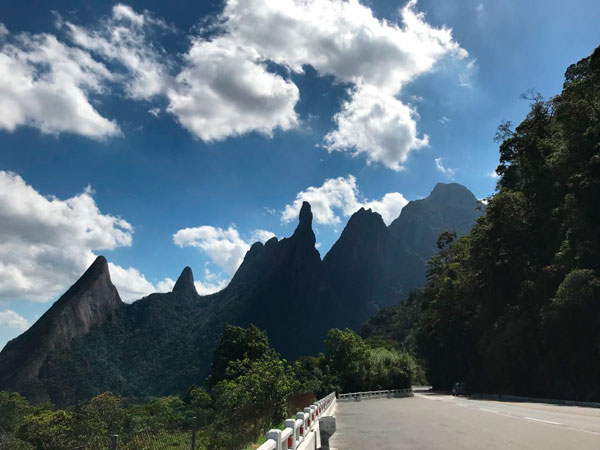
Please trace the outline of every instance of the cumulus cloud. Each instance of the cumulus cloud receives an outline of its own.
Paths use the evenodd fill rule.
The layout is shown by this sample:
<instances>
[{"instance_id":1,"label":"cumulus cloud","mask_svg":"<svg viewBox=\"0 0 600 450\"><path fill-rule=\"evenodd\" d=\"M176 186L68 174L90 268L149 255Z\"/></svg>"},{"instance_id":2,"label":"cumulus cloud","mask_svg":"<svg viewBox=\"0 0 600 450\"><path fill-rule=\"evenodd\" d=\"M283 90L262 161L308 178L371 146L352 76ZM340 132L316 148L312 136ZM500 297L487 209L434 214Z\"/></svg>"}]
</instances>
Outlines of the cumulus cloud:
<instances>
[{"instance_id":1,"label":"cumulus cloud","mask_svg":"<svg viewBox=\"0 0 600 450\"><path fill-rule=\"evenodd\" d=\"M416 9L416 0L411 0L401 11L402 26L375 18L371 9L355 0L311 0L307 1L285 0L274 2L267 0L228 0L221 17L229 45L244 43L261 57L301 73L304 65L311 65L320 73L334 76L338 80L354 85L349 92L350 98L335 117L336 128L326 135L324 143L328 151L347 151L354 155L363 154L369 162L379 162L394 170L400 170L411 151L427 145L427 136L418 137L414 111L397 98L403 86L431 69L438 60L448 54L461 59L468 55L453 39L451 29L431 27Z\"/></svg>"},{"instance_id":2,"label":"cumulus cloud","mask_svg":"<svg viewBox=\"0 0 600 450\"><path fill-rule=\"evenodd\" d=\"M89 187L79 194L63 200L55 197L44 197L18 175L10 172L0 171L0 268L0 298L12 299L19 298L42 302L53 300L77 279L94 260L96 250L110 250L120 247L127 247L132 245L133 227L126 220L101 212L94 201L93 192ZM135 268L124 268L110 263L111 276L123 299L129 302L153 291L152 285Z\"/></svg>"},{"instance_id":3,"label":"cumulus cloud","mask_svg":"<svg viewBox=\"0 0 600 450\"><path fill-rule=\"evenodd\" d=\"M21 125L32 125L47 133L72 132L99 139L120 134L118 124L96 112L89 97L106 93L115 86L124 87L126 95L135 100L149 100L161 95L167 101L166 110L195 137L205 141L217 141L251 132L258 132L270 136L276 129L289 130L300 125L295 108L301 96L298 87L289 77L290 72L302 73L305 66L310 65L319 73L349 85L348 98L333 119L335 127L324 136L323 145L329 152L340 151L365 157L368 163L380 163L393 170L401 170L410 153L428 144L427 135L418 134L416 109L398 99L404 86L432 69L441 58L465 59L468 53L453 39L451 29L432 27L417 9L417 0L410 0L401 10L399 23L376 18L370 8L355 0L225 0L223 10L214 22L190 38L190 48L182 55L167 55L155 38L157 31L170 29L164 22L146 11L140 13L123 4L114 5L110 16L93 25L81 26L58 19L57 25L66 32L71 45L59 42L55 36L22 34L2 42L0 55L0 127L10 131ZM459 81L461 86L468 86L476 67L474 59L467 66ZM10 35L3 27L0 36ZM149 108L151 115L159 111Z\"/></svg>"},{"instance_id":4,"label":"cumulus cloud","mask_svg":"<svg viewBox=\"0 0 600 450\"><path fill-rule=\"evenodd\" d=\"M3 311L0 311L0 327L6 327L15 329L21 331L25 331L29 326L29 322L24 318L15 312L11 310L7 310Z\"/></svg>"},{"instance_id":5,"label":"cumulus cloud","mask_svg":"<svg viewBox=\"0 0 600 450\"><path fill-rule=\"evenodd\" d=\"M4 27L4 39L0 41L0 128L11 132L20 126L26 125L34 127L47 134L74 133L96 139L102 139L120 134L119 126L115 122L104 117L95 109L90 100L89 95L105 92L105 82L114 78L105 65L95 60L86 52L59 42L55 36L48 34L36 34L22 33L12 37Z\"/></svg>"},{"instance_id":6,"label":"cumulus cloud","mask_svg":"<svg viewBox=\"0 0 600 450\"><path fill-rule=\"evenodd\" d=\"M353 156L364 154L368 163L379 162L393 170L400 171L410 152L428 145L428 135L418 138L414 119L415 111L392 95L386 93L372 86L363 85L352 91L351 99L343 104L342 111L336 114L334 118L337 128L325 135L325 146L329 152L336 151L349 151Z\"/></svg>"},{"instance_id":7,"label":"cumulus cloud","mask_svg":"<svg viewBox=\"0 0 600 450\"><path fill-rule=\"evenodd\" d=\"M443 158L439 157L435 159L436 170L451 179L453 179L456 173L456 170L452 168L445 167L443 163Z\"/></svg>"},{"instance_id":8,"label":"cumulus cloud","mask_svg":"<svg viewBox=\"0 0 600 450\"><path fill-rule=\"evenodd\" d=\"M176 78L176 86L168 92L169 102L168 111L176 116L181 125L197 137L205 141L216 141L253 131L269 135L277 128L287 130L297 125L298 121L294 107L299 98L299 91L295 84L267 70L265 63L261 61L258 54L242 42L237 42L226 35L208 41L197 38L185 57L186 65Z\"/></svg>"},{"instance_id":9,"label":"cumulus cloud","mask_svg":"<svg viewBox=\"0 0 600 450\"><path fill-rule=\"evenodd\" d=\"M282 222L289 222L297 218L303 202L308 201L311 205L315 223L326 225L338 225L341 221L340 214L344 216L350 216L360 208L371 209L381 214L384 221L387 225L398 217L402 209L408 202L401 193L395 192L385 194L381 200L362 200L354 175L349 176L326 180L320 187L310 187L298 193L295 200L290 204L286 205L281 216Z\"/></svg>"},{"instance_id":10,"label":"cumulus cloud","mask_svg":"<svg viewBox=\"0 0 600 450\"><path fill-rule=\"evenodd\" d=\"M231 277L236 272L251 244L256 241L265 241L276 235L266 230L256 230L252 233L249 241L243 240L235 227L231 226L226 229L206 225L201 227L185 228L178 231L173 235L174 243L180 247L195 247L200 249L217 265Z\"/></svg>"},{"instance_id":11,"label":"cumulus cloud","mask_svg":"<svg viewBox=\"0 0 600 450\"><path fill-rule=\"evenodd\" d=\"M150 38L155 28L167 29L167 25L162 20L154 18L149 12L137 13L131 7L121 4L116 4L112 9L112 16L104 20L97 26L91 29L79 26L72 23L59 21L59 25L63 25L73 43L99 57L122 65L123 71L119 73L119 80L124 84L127 95L136 100L147 99L164 92L170 84L170 77L165 63L168 59L160 47L155 47Z\"/></svg>"}]
</instances>

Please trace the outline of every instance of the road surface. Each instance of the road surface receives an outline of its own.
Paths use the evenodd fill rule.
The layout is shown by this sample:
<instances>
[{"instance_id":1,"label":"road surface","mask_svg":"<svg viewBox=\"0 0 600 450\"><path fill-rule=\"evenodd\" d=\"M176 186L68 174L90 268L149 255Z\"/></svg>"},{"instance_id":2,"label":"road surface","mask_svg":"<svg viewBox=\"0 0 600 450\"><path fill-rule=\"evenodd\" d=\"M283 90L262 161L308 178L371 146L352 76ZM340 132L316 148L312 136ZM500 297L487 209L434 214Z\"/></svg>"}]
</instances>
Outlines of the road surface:
<instances>
[{"instance_id":1,"label":"road surface","mask_svg":"<svg viewBox=\"0 0 600 450\"><path fill-rule=\"evenodd\" d=\"M385 398L357 401L338 401L335 408L337 430L329 444L332 449L348 450L392 449L431 450L533 449L537 450L600 449L600 409L537 403L521 403L479 400L428 393L415 393L415 397L392 399Z\"/></svg>"}]
</instances>

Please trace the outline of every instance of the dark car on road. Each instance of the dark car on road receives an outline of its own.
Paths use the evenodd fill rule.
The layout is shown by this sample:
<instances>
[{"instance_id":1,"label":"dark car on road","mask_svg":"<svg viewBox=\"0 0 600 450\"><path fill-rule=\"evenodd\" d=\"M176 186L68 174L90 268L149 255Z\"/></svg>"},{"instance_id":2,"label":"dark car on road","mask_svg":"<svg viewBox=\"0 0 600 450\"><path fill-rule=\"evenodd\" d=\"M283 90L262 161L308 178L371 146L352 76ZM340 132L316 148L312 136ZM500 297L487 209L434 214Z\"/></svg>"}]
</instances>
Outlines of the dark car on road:
<instances>
[{"instance_id":1,"label":"dark car on road","mask_svg":"<svg viewBox=\"0 0 600 450\"><path fill-rule=\"evenodd\" d=\"M469 389L467 383L463 382L456 382L452 389L452 394L456 396L470 396L471 394Z\"/></svg>"}]
</instances>

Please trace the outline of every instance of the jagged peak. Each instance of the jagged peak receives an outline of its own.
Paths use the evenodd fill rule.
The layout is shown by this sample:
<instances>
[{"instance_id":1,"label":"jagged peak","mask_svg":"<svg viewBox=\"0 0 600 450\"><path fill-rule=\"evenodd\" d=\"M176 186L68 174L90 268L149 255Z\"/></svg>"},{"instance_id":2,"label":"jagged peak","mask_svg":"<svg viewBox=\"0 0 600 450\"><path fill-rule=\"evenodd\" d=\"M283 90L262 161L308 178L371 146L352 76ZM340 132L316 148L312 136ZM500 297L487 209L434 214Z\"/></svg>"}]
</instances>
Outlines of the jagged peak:
<instances>
[{"instance_id":1,"label":"jagged peak","mask_svg":"<svg viewBox=\"0 0 600 450\"><path fill-rule=\"evenodd\" d=\"M181 273L179 277L176 282L172 292L183 292L192 291L197 294L194 283L194 279L192 269L188 266L186 266Z\"/></svg>"},{"instance_id":2,"label":"jagged peak","mask_svg":"<svg viewBox=\"0 0 600 450\"><path fill-rule=\"evenodd\" d=\"M309 227L312 227L312 222L313 216L310 203L306 201L304 201L301 208L299 215L299 226L303 225L303 224Z\"/></svg>"},{"instance_id":3,"label":"jagged peak","mask_svg":"<svg viewBox=\"0 0 600 450\"><path fill-rule=\"evenodd\" d=\"M312 223L313 215L311 210L311 206L309 202L304 201L301 208L299 215L299 222L297 227L292 237L293 238L298 239L304 237L314 246L316 239L314 233L312 229Z\"/></svg>"}]
</instances>

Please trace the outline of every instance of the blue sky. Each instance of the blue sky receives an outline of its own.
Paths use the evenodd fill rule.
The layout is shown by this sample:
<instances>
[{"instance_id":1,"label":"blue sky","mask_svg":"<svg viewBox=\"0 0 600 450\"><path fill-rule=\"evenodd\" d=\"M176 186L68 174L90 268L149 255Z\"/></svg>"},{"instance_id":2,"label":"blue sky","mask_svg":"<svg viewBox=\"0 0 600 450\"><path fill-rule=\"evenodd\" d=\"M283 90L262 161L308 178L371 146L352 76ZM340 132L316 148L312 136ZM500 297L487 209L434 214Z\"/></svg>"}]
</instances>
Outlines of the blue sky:
<instances>
[{"instance_id":1,"label":"blue sky","mask_svg":"<svg viewBox=\"0 0 600 450\"><path fill-rule=\"evenodd\" d=\"M198 2L133 1L128 3L55 1L49 6L25 0L0 3L0 170L0 347L31 325L82 272L96 255L104 254L111 263L112 279L127 302L157 290L168 290L186 264L193 268L201 293L225 287L251 242L292 233L301 200L313 203L318 248L323 256L338 236L350 214L362 206L374 208L390 223L407 201L426 196L437 182L459 181L481 198L493 194L495 181L491 174L498 161L495 129L502 120L521 121L528 105L518 96L531 88L548 97L560 92L566 67L591 53L600 42L600 7L596 1L395 1L350 2L318 0L308 2L253 0Z\"/></svg>"}]
</instances>

